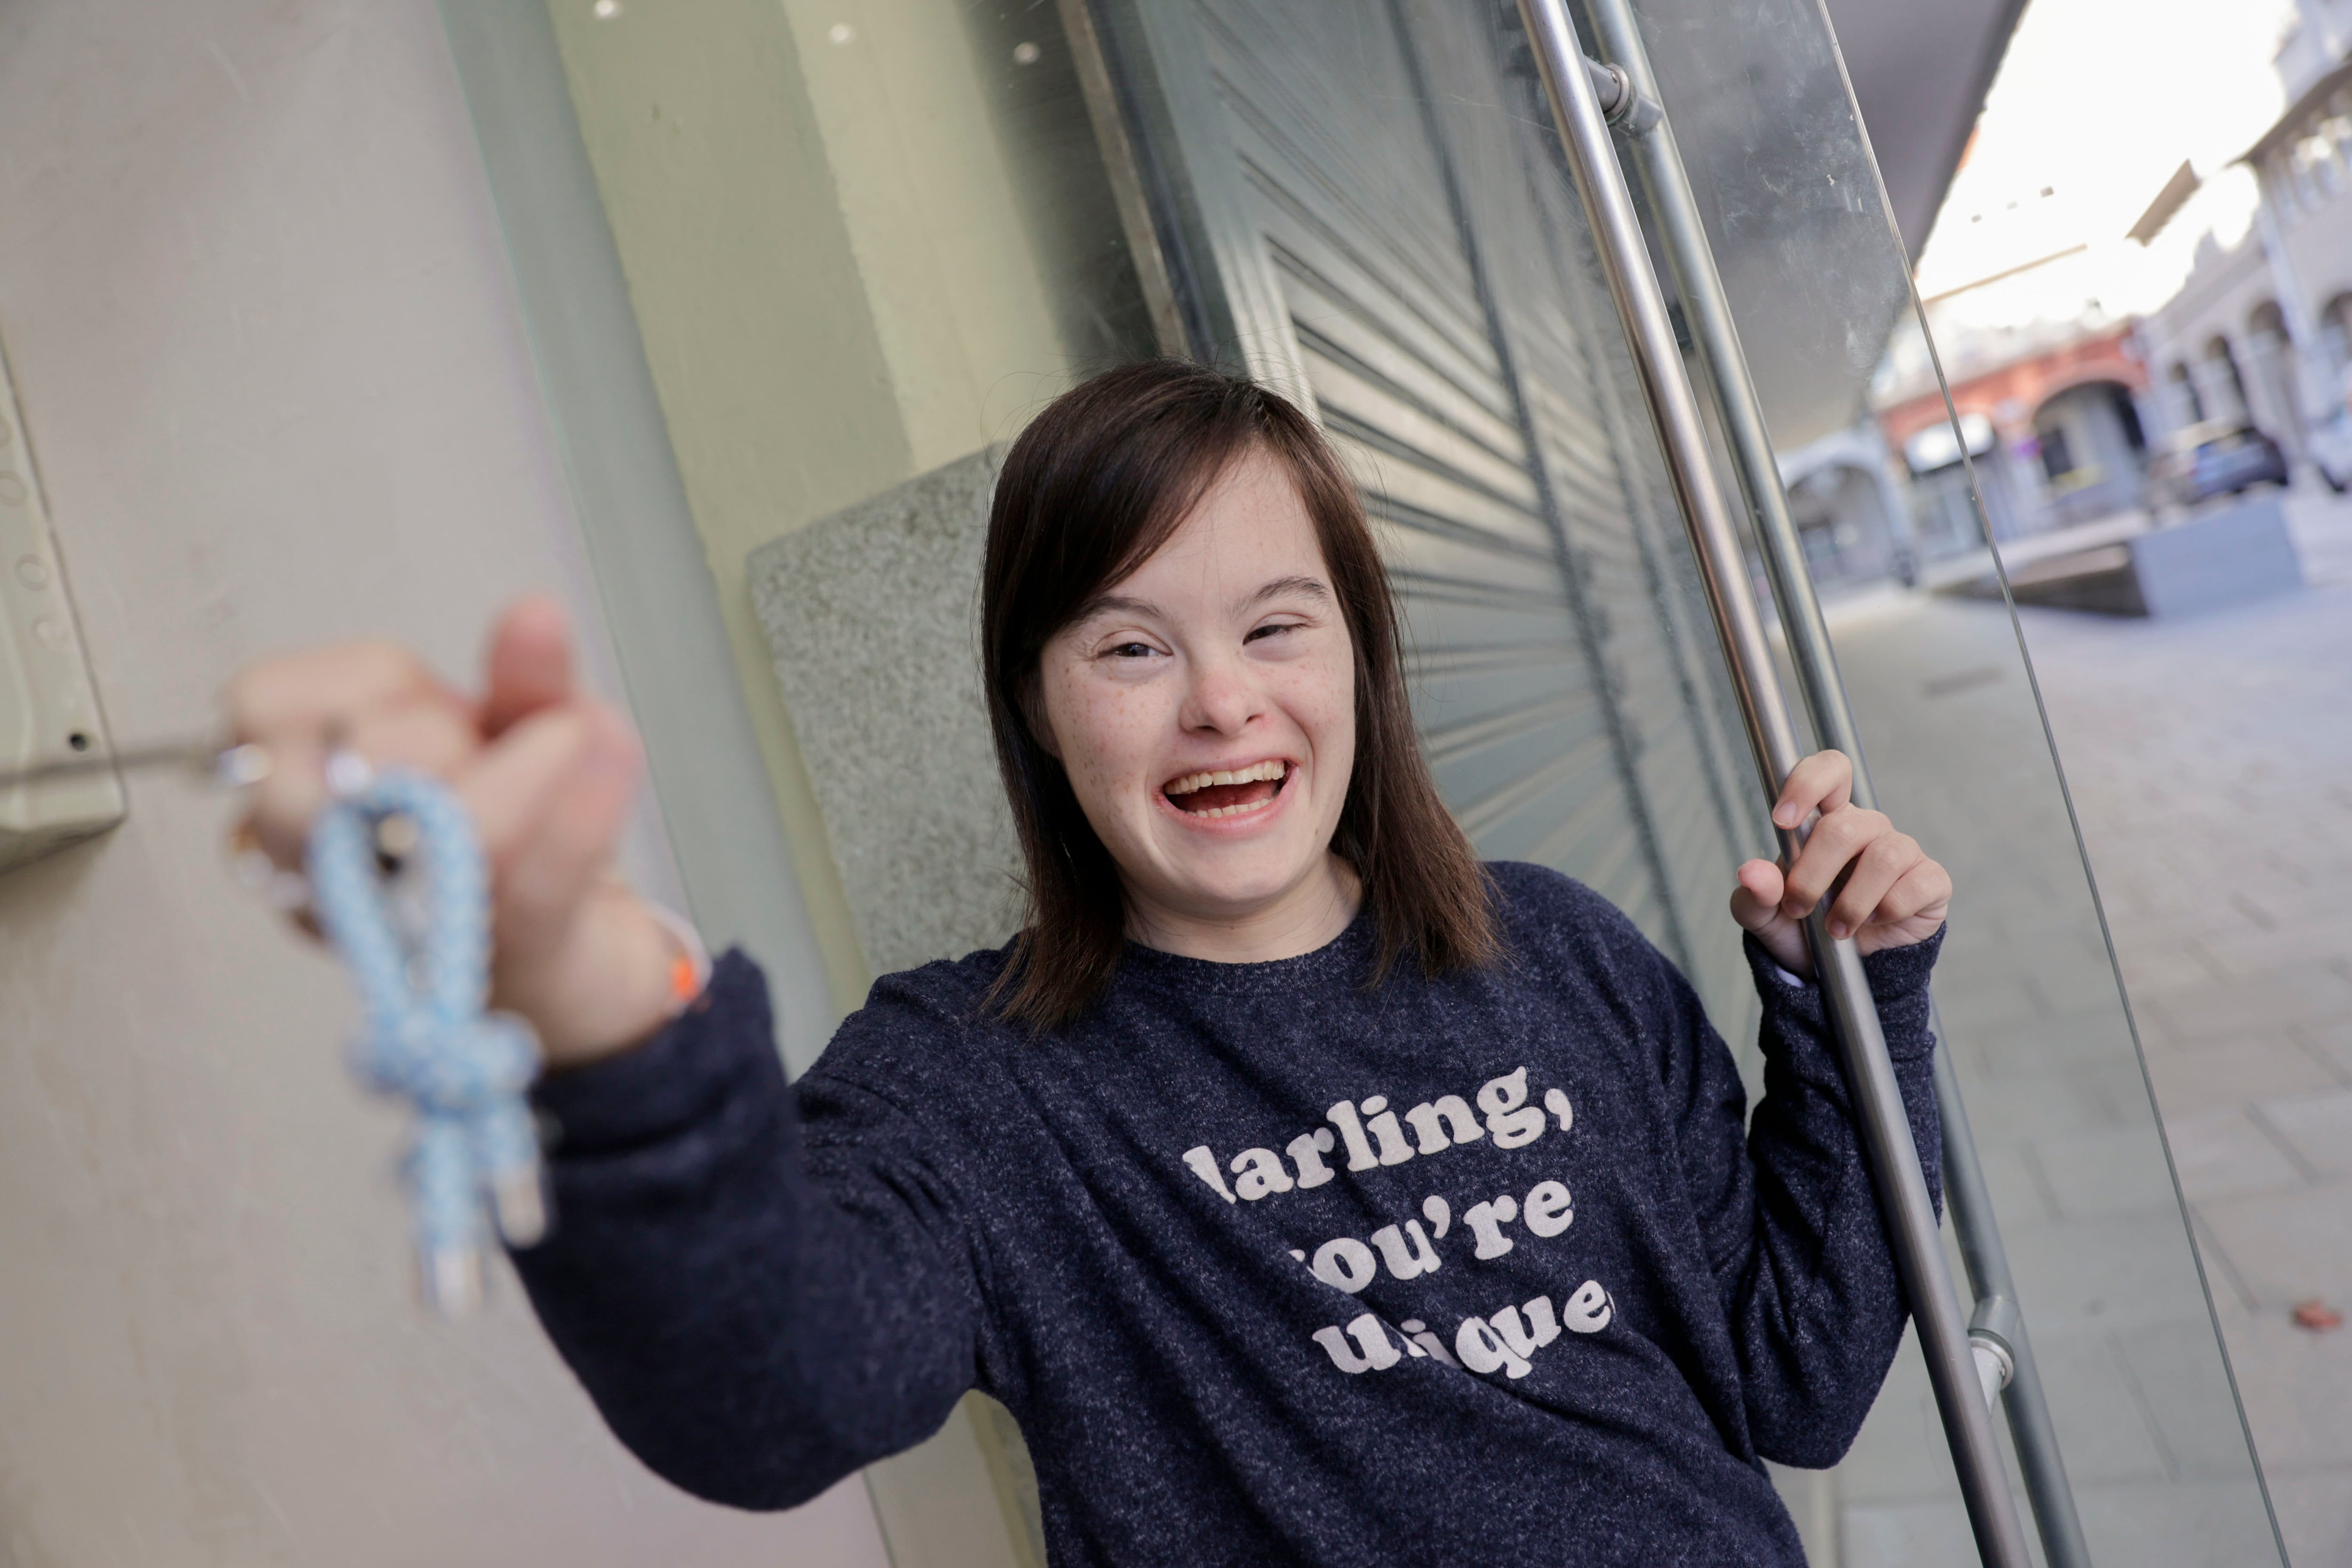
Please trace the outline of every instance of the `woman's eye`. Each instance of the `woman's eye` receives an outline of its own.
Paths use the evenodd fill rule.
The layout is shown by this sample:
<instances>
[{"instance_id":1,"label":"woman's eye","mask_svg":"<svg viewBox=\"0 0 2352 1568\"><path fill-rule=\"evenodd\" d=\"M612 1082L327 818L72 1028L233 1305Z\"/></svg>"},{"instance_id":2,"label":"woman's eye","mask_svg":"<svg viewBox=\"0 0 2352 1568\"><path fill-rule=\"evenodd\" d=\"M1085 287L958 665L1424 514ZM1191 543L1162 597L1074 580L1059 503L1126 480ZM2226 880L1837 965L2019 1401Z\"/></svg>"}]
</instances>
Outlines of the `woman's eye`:
<instances>
[{"instance_id":1,"label":"woman's eye","mask_svg":"<svg viewBox=\"0 0 2352 1568\"><path fill-rule=\"evenodd\" d=\"M1149 658L1155 650L1148 644L1131 641L1112 646L1107 652L1109 657L1127 658Z\"/></svg>"},{"instance_id":2,"label":"woman's eye","mask_svg":"<svg viewBox=\"0 0 2352 1568\"><path fill-rule=\"evenodd\" d=\"M1293 632L1300 629L1297 624L1292 623L1265 625L1253 629L1244 638L1245 643L1257 641L1279 634Z\"/></svg>"}]
</instances>

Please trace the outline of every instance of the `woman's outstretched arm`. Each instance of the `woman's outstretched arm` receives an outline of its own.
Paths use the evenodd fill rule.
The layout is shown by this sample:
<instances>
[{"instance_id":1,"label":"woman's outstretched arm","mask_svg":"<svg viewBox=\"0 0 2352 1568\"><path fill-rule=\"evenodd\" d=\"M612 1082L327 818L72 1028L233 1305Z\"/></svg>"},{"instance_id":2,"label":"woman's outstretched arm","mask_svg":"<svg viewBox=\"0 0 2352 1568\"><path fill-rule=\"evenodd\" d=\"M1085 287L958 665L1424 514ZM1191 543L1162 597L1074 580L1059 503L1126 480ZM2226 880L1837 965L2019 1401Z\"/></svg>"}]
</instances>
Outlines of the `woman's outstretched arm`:
<instances>
[{"instance_id":1,"label":"woman's outstretched arm","mask_svg":"<svg viewBox=\"0 0 2352 1568\"><path fill-rule=\"evenodd\" d=\"M975 1379L979 1294L954 1195L932 1170L908 1118L881 1096L816 1069L789 1088L774 1047L764 981L750 960L736 952L720 960L703 999L644 1047L546 1080L539 1102L559 1127L552 1167L557 1229L545 1244L512 1256L541 1322L618 1437L651 1468L695 1496L747 1509L785 1508L807 1500L855 1469L931 1436Z\"/></svg>"},{"instance_id":2,"label":"woman's outstretched arm","mask_svg":"<svg viewBox=\"0 0 2352 1568\"><path fill-rule=\"evenodd\" d=\"M624 1441L682 1488L743 1507L788 1507L863 1464L929 1436L973 1379L975 1291L951 1198L929 1173L920 1138L888 1101L818 1070L795 1091L783 1082L761 976L740 955L721 962L700 1001L674 1019L678 945L663 920L625 886L613 863L638 778L638 747L624 719L575 680L569 632L554 605L534 598L509 607L492 630L480 691L459 690L396 644L354 643L299 651L249 667L226 694L234 732L271 758L241 833L284 870L301 868L333 751L440 777L473 818L490 871L494 944L492 1005L531 1024L549 1071L538 1099L563 1131L551 1163L558 1230L516 1262L547 1327Z\"/></svg>"}]
</instances>

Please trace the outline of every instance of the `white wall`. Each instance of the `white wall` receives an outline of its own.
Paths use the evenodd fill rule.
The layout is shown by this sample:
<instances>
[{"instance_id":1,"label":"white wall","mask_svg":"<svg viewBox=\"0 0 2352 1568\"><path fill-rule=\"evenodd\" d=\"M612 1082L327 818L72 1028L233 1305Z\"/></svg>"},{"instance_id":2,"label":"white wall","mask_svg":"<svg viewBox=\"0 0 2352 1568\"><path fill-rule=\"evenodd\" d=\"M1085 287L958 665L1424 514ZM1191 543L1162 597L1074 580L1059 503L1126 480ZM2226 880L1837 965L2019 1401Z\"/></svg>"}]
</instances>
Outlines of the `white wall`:
<instances>
[{"instance_id":1,"label":"white wall","mask_svg":"<svg viewBox=\"0 0 2352 1568\"><path fill-rule=\"evenodd\" d=\"M2352 195L2338 195L2315 211L2280 220L2280 229L2296 285L2303 293L2306 320L2318 324L2328 303L2336 296L2352 289Z\"/></svg>"},{"instance_id":2,"label":"white wall","mask_svg":"<svg viewBox=\"0 0 2352 1568\"><path fill-rule=\"evenodd\" d=\"M2196 377L2210 418L2230 412L2217 406L2204 364L2210 342L2217 334L2229 340L2250 398L2262 400L2247 324L2258 305L2281 297L2258 234L2250 230L2239 245L2225 253L2209 246L2200 249L2198 266L2178 294L2142 322L2139 332L2151 385L2141 400L2142 408L2157 416L2147 433L2152 441L2191 422L2190 415L2172 390L2169 374L2174 363L2186 363ZM2266 405L2256 417L2277 435L2287 435Z\"/></svg>"},{"instance_id":3,"label":"white wall","mask_svg":"<svg viewBox=\"0 0 2352 1568\"><path fill-rule=\"evenodd\" d=\"M352 1008L335 968L289 942L226 877L219 847L229 807L168 779L134 778L131 821L107 837L0 880L0 1563L71 1565L663 1564L877 1568L884 1560L864 1491L854 1481L793 1516L754 1518L695 1504L646 1475L609 1437L509 1286L484 1321L436 1328L413 1309L394 1161L400 1119L358 1098L335 1049ZM429 0L0 0L0 327L116 741L202 727L227 673L256 654L320 637L391 632L462 672L492 606L527 585L552 585L592 616L592 599L454 73ZM662 879L656 840L646 835L640 871Z\"/></svg>"}]
</instances>

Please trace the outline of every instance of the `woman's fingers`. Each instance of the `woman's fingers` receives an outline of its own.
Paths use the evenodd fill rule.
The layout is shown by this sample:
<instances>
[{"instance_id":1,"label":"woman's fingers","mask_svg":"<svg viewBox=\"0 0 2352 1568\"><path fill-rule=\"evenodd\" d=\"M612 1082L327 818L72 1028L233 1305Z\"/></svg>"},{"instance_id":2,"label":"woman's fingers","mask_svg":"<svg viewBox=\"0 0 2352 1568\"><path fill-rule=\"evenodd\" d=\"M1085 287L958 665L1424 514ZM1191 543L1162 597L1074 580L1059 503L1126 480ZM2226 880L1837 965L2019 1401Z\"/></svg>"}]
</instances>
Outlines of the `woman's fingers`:
<instances>
[{"instance_id":1,"label":"woman's fingers","mask_svg":"<svg viewBox=\"0 0 2352 1568\"><path fill-rule=\"evenodd\" d=\"M579 767L590 743L589 719L580 706L570 705L541 710L511 726L457 782L458 793L472 819L495 878L502 878L545 813Z\"/></svg>"},{"instance_id":2,"label":"woman's fingers","mask_svg":"<svg viewBox=\"0 0 2352 1568\"><path fill-rule=\"evenodd\" d=\"M272 760L269 772L250 796L245 829L278 866L291 869L303 862L310 825L326 800L325 764L330 750L349 750L378 766L399 766L446 777L461 769L480 746L471 714L456 695L433 688L412 688L393 704L359 708L314 730L280 730L276 739L263 742Z\"/></svg>"},{"instance_id":3,"label":"woman's fingers","mask_svg":"<svg viewBox=\"0 0 2352 1568\"><path fill-rule=\"evenodd\" d=\"M1775 825L1785 829L1796 827L1816 811L1827 815L1845 805L1850 801L1853 774L1851 761L1837 751L1823 751L1807 756L1793 768L1783 784L1772 813Z\"/></svg>"},{"instance_id":4,"label":"woman's fingers","mask_svg":"<svg viewBox=\"0 0 2352 1568\"><path fill-rule=\"evenodd\" d=\"M234 735L268 749L272 768L250 795L245 830L283 868L301 866L314 818L329 798L324 772L331 752L346 750L380 767L396 765L449 780L472 820L490 868L495 919L494 994L531 1019L551 1060L578 1060L643 1037L674 1008L676 944L666 926L615 878L611 866L643 763L635 735L618 715L576 690L566 618L551 599L520 600L501 616L488 644L486 689L478 700L445 684L414 654L391 643L354 643L257 664L237 677L226 696Z\"/></svg>"},{"instance_id":5,"label":"woman's fingers","mask_svg":"<svg viewBox=\"0 0 2352 1568\"><path fill-rule=\"evenodd\" d=\"M546 595L531 595L509 605L493 628L486 658L487 689L478 721L484 733L495 738L531 713L571 700L574 688L570 631L564 613L555 600Z\"/></svg>"},{"instance_id":6,"label":"woman's fingers","mask_svg":"<svg viewBox=\"0 0 2352 1568\"><path fill-rule=\"evenodd\" d=\"M640 765L640 749L625 721L601 704L582 700L539 711L517 722L459 780L459 795L472 816L492 868L501 910L501 933L528 944L545 936L537 927L564 918L565 910L609 863L632 798ZM520 923L509 931L506 916L510 911Z\"/></svg>"},{"instance_id":7,"label":"woman's fingers","mask_svg":"<svg viewBox=\"0 0 2352 1568\"><path fill-rule=\"evenodd\" d=\"M1941 921L1952 890L1948 874L1910 837L1896 830L1883 814L1848 806L1821 818L1786 879L1778 913L1800 921L1825 898L1834 897L1825 915L1832 937L1853 936L1867 928L1924 920L1929 931Z\"/></svg>"},{"instance_id":8,"label":"woman's fingers","mask_svg":"<svg viewBox=\"0 0 2352 1568\"><path fill-rule=\"evenodd\" d=\"M397 765L446 777L467 765L487 735L501 734L530 715L572 700L572 681L569 632L561 608L549 597L520 600L502 616L489 642L488 695L478 706L440 679L409 648L386 641L355 641L263 661L239 673L226 693L229 727L236 740L261 744L272 757L269 776L254 791L245 826L248 833L281 868L300 865L311 822L327 797L322 771L329 752L346 749L378 765Z\"/></svg>"},{"instance_id":9,"label":"woman's fingers","mask_svg":"<svg viewBox=\"0 0 2352 1568\"><path fill-rule=\"evenodd\" d=\"M1786 870L1756 859L1741 865L1730 906L1735 919L1792 972L1810 971L1801 926L1807 916L1833 896L1824 918L1832 939L1868 932L1872 948L1923 940L1942 921L1952 891L1948 875L1908 836L1896 831L1885 815L1852 805L1853 765L1844 754L1829 750L1808 756L1792 769L1774 805L1773 821L1783 829L1797 829L1810 816L1817 818Z\"/></svg>"},{"instance_id":10,"label":"woman's fingers","mask_svg":"<svg viewBox=\"0 0 2352 1568\"><path fill-rule=\"evenodd\" d=\"M1847 937L1880 918L1881 903L1901 878L1926 858L1915 840L1892 829L1869 840L1852 862L1850 871L1828 913L1828 928L1832 938Z\"/></svg>"},{"instance_id":11,"label":"woman's fingers","mask_svg":"<svg viewBox=\"0 0 2352 1568\"><path fill-rule=\"evenodd\" d=\"M559 941L592 888L608 870L631 806L641 767L640 751L633 734L617 716L600 707L585 705L563 710L579 716L579 742L572 762L543 797L541 806L507 855L498 891L501 929L512 931L516 955L527 957L532 942Z\"/></svg>"},{"instance_id":12,"label":"woman's fingers","mask_svg":"<svg viewBox=\"0 0 2352 1568\"><path fill-rule=\"evenodd\" d=\"M501 834L496 889L499 948L494 973L494 999L531 1020L547 1059L557 1067L585 1060L645 1037L675 1009L673 940L612 871L613 854L628 816L643 759L634 734L616 714L592 702L577 702L523 720L485 757L484 778L472 782Z\"/></svg>"},{"instance_id":13,"label":"woman's fingers","mask_svg":"<svg viewBox=\"0 0 2352 1568\"><path fill-rule=\"evenodd\" d=\"M295 735L314 736L374 709L404 705L435 694L463 701L409 649L390 642L360 640L261 661L247 668L233 679L225 697L230 727L236 740L271 744Z\"/></svg>"},{"instance_id":14,"label":"woman's fingers","mask_svg":"<svg viewBox=\"0 0 2352 1568\"><path fill-rule=\"evenodd\" d=\"M1735 921L1757 940L1781 967L1801 974L1811 972L1802 925L1786 917L1780 906L1785 884L1781 869L1769 860L1753 859L1739 866L1729 906Z\"/></svg>"},{"instance_id":15,"label":"woman's fingers","mask_svg":"<svg viewBox=\"0 0 2352 1568\"><path fill-rule=\"evenodd\" d=\"M299 866L310 823L326 796L322 773L325 755L333 746L390 745L407 754L439 756L446 752L446 739L426 734L449 721L472 733L467 706L411 651L394 643L363 640L258 662L238 674L225 695L229 728L236 741L263 745L271 758L271 771L251 797L245 827L280 867Z\"/></svg>"},{"instance_id":16,"label":"woman's fingers","mask_svg":"<svg viewBox=\"0 0 2352 1568\"><path fill-rule=\"evenodd\" d=\"M1854 860L1869 844L1894 830L1885 815L1848 805L1826 812L1815 825L1787 874L1782 910L1792 919L1801 919L1829 895Z\"/></svg>"},{"instance_id":17,"label":"woman's fingers","mask_svg":"<svg viewBox=\"0 0 2352 1568\"><path fill-rule=\"evenodd\" d=\"M1903 875L1881 900L1871 923L1894 927L1915 921L1922 923L1928 931L1944 921L1954 889L1948 874L1939 863L1924 857Z\"/></svg>"}]
</instances>

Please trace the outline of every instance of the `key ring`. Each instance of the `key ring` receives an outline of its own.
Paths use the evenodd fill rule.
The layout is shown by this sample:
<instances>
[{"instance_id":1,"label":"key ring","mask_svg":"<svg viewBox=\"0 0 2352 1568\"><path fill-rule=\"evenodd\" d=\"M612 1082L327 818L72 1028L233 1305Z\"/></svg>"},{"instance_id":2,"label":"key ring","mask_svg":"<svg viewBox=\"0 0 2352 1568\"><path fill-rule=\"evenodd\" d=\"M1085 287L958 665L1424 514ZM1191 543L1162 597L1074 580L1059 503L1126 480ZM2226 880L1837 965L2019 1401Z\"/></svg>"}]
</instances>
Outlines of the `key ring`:
<instances>
[{"instance_id":1,"label":"key ring","mask_svg":"<svg viewBox=\"0 0 2352 1568\"><path fill-rule=\"evenodd\" d=\"M488 1012L491 899L487 867L470 816L446 784L407 769L373 770L357 753L338 750L328 758L330 801L313 825L306 857L312 910L354 979L364 1012L350 1050L353 1069L372 1089L408 1100L417 1119L405 1168L415 1215L421 1287L427 1303L446 1318L467 1315L484 1297L483 1251L493 1232L513 1247L529 1247L545 1237L550 1221L538 1136L526 1093L540 1066L535 1037L520 1017ZM395 862L382 850L385 837L396 837L404 852ZM387 823L410 825L387 836Z\"/></svg>"}]
</instances>

